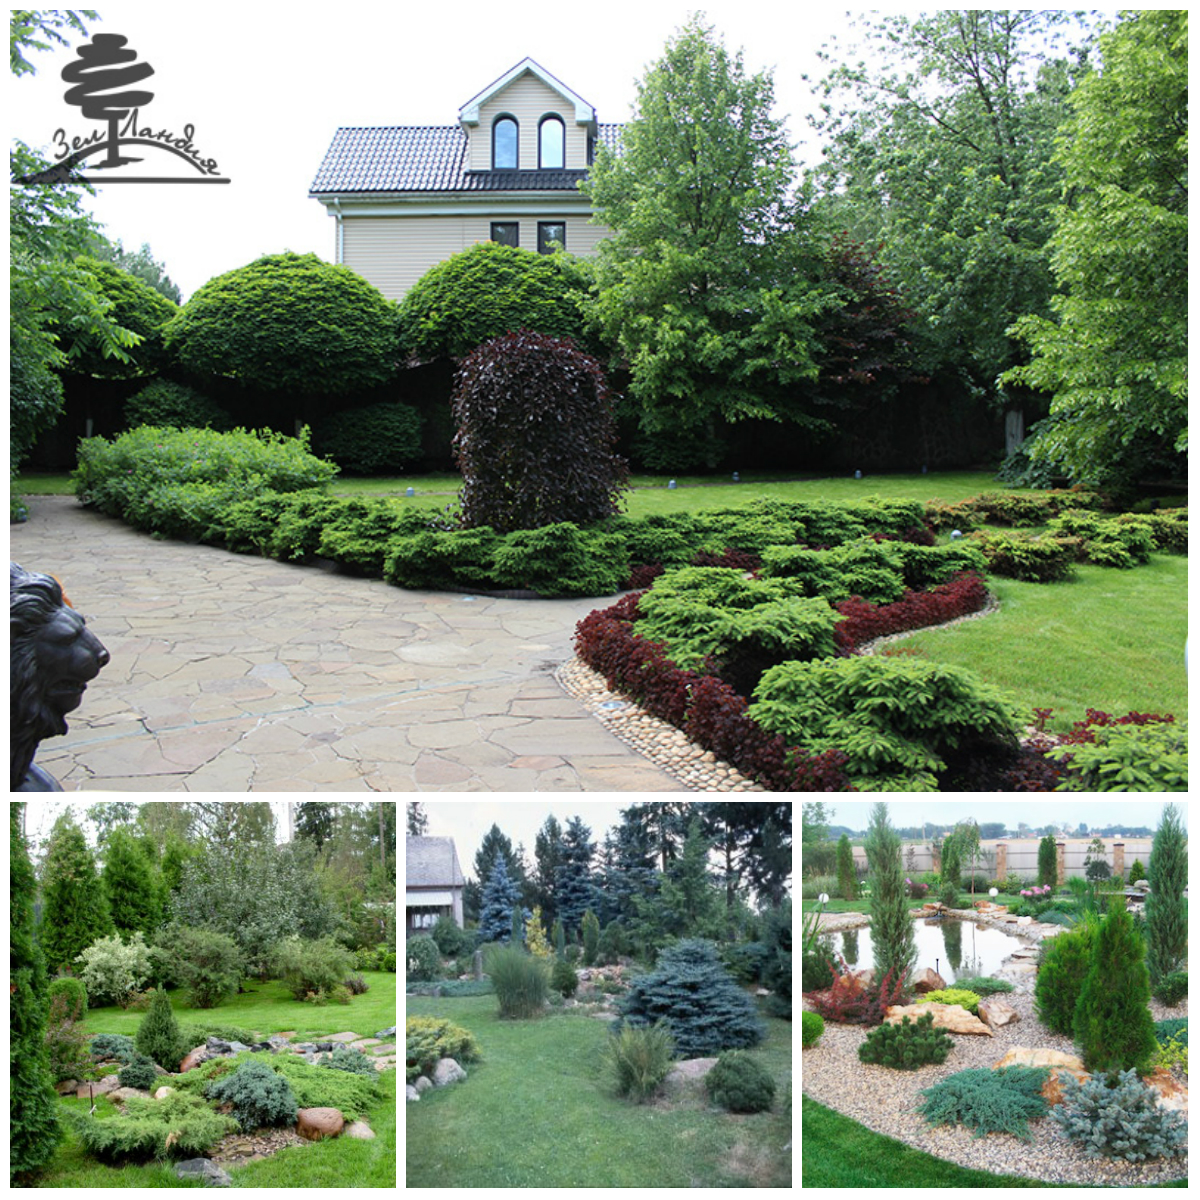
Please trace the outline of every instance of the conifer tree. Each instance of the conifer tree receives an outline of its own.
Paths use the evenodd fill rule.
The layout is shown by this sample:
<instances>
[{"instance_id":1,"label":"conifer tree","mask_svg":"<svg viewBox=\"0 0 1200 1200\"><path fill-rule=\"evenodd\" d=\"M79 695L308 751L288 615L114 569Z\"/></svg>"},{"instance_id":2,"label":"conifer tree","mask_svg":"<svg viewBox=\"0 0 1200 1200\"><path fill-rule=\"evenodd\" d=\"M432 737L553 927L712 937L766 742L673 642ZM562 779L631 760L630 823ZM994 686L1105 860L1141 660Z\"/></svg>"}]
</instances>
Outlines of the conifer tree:
<instances>
[{"instance_id":1,"label":"conifer tree","mask_svg":"<svg viewBox=\"0 0 1200 1200\"><path fill-rule=\"evenodd\" d=\"M1183 895L1188 883L1187 842L1178 807L1169 803L1164 809L1153 842L1149 866L1150 893L1145 900L1147 949L1147 963L1152 984L1157 984L1163 977L1180 968L1187 956L1188 931L1187 924L1187 903Z\"/></svg>"},{"instance_id":2,"label":"conifer tree","mask_svg":"<svg viewBox=\"0 0 1200 1200\"><path fill-rule=\"evenodd\" d=\"M167 991L160 986L156 990L147 1014L138 1027L135 1042L137 1050L170 1072L175 1071L188 1048L183 1045L182 1035L173 1013Z\"/></svg>"},{"instance_id":3,"label":"conifer tree","mask_svg":"<svg viewBox=\"0 0 1200 1200\"><path fill-rule=\"evenodd\" d=\"M1046 835L1040 840L1038 850L1038 886L1049 886L1054 887L1057 883L1057 846L1055 838L1051 835Z\"/></svg>"},{"instance_id":4,"label":"conifer tree","mask_svg":"<svg viewBox=\"0 0 1200 1200\"><path fill-rule=\"evenodd\" d=\"M540 905L535 905L525 927L525 942L527 948L534 957L549 958L553 956L553 950L546 935L542 920L542 914Z\"/></svg>"},{"instance_id":5,"label":"conifer tree","mask_svg":"<svg viewBox=\"0 0 1200 1200\"><path fill-rule=\"evenodd\" d=\"M871 936L874 948L876 978L881 982L890 971L894 980L911 972L916 962L916 948L904 878L900 838L889 823L887 804L879 801L873 808L865 845L870 873Z\"/></svg>"},{"instance_id":6,"label":"conifer tree","mask_svg":"<svg viewBox=\"0 0 1200 1200\"><path fill-rule=\"evenodd\" d=\"M1091 964L1075 1009L1074 1036L1087 1070L1093 1073L1134 1069L1143 1074L1157 1047L1153 1018L1149 1010L1150 984L1143 944L1126 909L1123 894L1112 896L1109 911L1101 925L1093 947Z\"/></svg>"},{"instance_id":7,"label":"conifer tree","mask_svg":"<svg viewBox=\"0 0 1200 1200\"><path fill-rule=\"evenodd\" d=\"M161 883L157 866L150 858L144 845L138 842L127 829L117 828L109 836L102 878L113 923L117 932L124 936L138 931L149 937L162 922L162 904Z\"/></svg>"},{"instance_id":8,"label":"conifer tree","mask_svg":"<svg viewBox=\"0 0 1200 1200\"><path fill-rule=\"evenodd\" d=\"M42 954L35 940L33 904L37 886L20 825L24 803L10 803L10 1122L9 1127L10 1183L45 1164L53 1154L60 1135L56 1117L57 1101L52 1085L45 1041L47 1006L47 978Z\"/></svg>"},{"instance_id":9,"label":"conifer tree","mask_svg":"<svg viewBox=\"0 0 1200 1200\"><path fill-rule=\"evenodd\" d=\"M857 891L853 852L849 837L844 833L839 840L837 848L837 867L838 889L841 898L849 901L855 899Z\"/></svg>"},{"instance_id":10,"label":"conifer tree","mask_svg":"<svg viewBox=\"0 0 1200 1200\"><path fill-rule=\"evenodd\" d=\"M39 939L50 973L65 967L75 971L75 958L95 940L115 933L107 898L82 831L69 811L56 820L48 843L42 881L43 905L39 930Z\"/></svg>"},{"instance_id":11,"label":"conifer tree","mask_svg":"<svg viewBox=\"0 0 1200 1200\"><path fill-rule=\"evenodd\" d=\"M519 900L519 894L516 884L510 879L505 858L497 855L490 874L484 883L480 909L479 930L481 942L508 942L512 935L512 913Z\"/></svg>"},{"instance_id":12,"label":"conifer tree","mask_svg":"<svg viewBox=\"0 0 1200 1200\"><path fill-rule=\"evenodd\" d=\"M589 840L591 832L579 816L569 819L561 844L561 858L556 870L556 900L559 914L565 929L571 931L573 937L577 933L585 910L594 902L594 890L591 880L591 863L595 850L595 843Z\"/></svg>"},{"instance_id":13,"label":"conifer tree","mask_svg":"<svg viewBox=\"0 0 1200 1200\"><path fill-rule=\"evenodd\" d=\"M584 952L583 957L585 965L590 966L594 964L599 943L600 931L599 921L593 912L589 909L584 914L582 924L582 936Z\"/></svg>"},{"instance_id":14,"label":"conifer tree","mask_svg":"<svg viewBox=\"0 0 1200 1200\"><path fill-rule=\"evenodd\" d=\"M639 909L664 932L677 937L715 935L719 932L721 913L720 897L711 880L708 868L709 842L698 819L693 819L678 858L668 866L661 879L659 897Z\"/></svg>"}]
</instances>

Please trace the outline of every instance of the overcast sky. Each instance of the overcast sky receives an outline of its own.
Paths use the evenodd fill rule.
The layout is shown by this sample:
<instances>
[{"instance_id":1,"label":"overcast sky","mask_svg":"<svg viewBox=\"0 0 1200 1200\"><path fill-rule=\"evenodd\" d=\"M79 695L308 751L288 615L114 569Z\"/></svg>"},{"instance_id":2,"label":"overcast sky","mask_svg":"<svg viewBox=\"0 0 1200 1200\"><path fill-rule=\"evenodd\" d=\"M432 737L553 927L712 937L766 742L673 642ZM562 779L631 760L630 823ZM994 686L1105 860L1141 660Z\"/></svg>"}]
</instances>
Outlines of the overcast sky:
<instances>
[{"instance_id":1,"label":"overcast sky","mask_svg":"<svg viewBox=\"0 0 1200 1200\"><path fill-rule=\"evenodd\" d=\"M525 57L531 57L592 105L602 123L628 120L637 82L692 11L701 9L732 51L743 49L748 71L773 70L778 109L795 144L813 137L805 117L816 105L804 73L818 79L825 73L814 52L834 34L848 31L849 19L842 7L782 4L775 0L714 0L693 6L668 0L616 0L571 9L523 0L504 3L461 0L454 4L309 7L270 5L217 6L104 4L88 33L119 33L155 74L139 85L155 96L140 114L155 130L194 127L193 143L232 183L212 186L109 184L89 204L111 238L134 250L146 241L186 296L212 276L286 249L334 258L334 221L307 191L338 125L455 124L459 107ZM85 39L71 32L70 46L28 54L38 74L9 80L8 133L37 148L51 150L57 129L83 138L104 126L65 101L61 73Z\"/></svg>"},{"instance_id":2,"label":"overcast sky","mask_svg":"<svg viewBox=\"0 0 1200 1200\"><path fill-rule=\"evenodd\" d=\"M971 818L980 823L1002 821L1013 829L1022 821L1036 828L1051 822L1102 828L1110 824L1157 828L1163 807L1172 801L1181 810L1184 827L1188 825L1188 802L1185 798L1169 799L1151 798L1067 800L1048 796L1033 800L1012 799L1002 796L981 796L964 800L886 799L891 824L897 828L918 825L925 821L945 824ZM848 800L832 797L825 799L825 811L831 825L844 825L856 831L866 830L872 809L877 800Z\"/></svg>"}]
</instances>

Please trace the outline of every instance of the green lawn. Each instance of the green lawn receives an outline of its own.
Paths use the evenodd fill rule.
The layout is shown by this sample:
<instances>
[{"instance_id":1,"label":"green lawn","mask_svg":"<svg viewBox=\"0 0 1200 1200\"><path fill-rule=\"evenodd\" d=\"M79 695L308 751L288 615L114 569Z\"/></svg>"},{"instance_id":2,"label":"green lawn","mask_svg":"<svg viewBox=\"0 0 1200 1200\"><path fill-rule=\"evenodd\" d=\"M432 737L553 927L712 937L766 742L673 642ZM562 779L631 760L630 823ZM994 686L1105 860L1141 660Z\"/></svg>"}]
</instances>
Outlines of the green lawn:
<instances>
[{"instance_id":1,"label":"green lawn","mask_svg":"<svg viewBox=\"0 0 1200 1200\"><path fill-rule=\"evenodd\" d=\"M376 1135L375 1140L331 1139L317 1144L288 1148L262 1160L229 1169L234 1187L395 1188L396 1071L381 1072L379 1098L364 1116ZM179 1022L232 1026L255 1031L265 1036L290 1029L302 1037L350 1031L369 1036L396 1023L396 975L389 972L361 972L370 989L346 1005L317 1006L294 1000L279 981L244 983L246 992L215 1008L205 1010L188 1007L183 992L171 991L173 1012ZM147 1188L197 1186L178 1181L170 1165L154 1163L109 1167L91 1158L64 1124L63 1139L52 1161L38 1177L36 1187ZM90 1034L123 1033L132 1037L146 1014L111 1007L89 1010L83 1026ZM58 1101L63 1108L87 1113L89 1102L71 1097ZM111 1103L102 1096L96 1103L107 1106Z\"/></svg>"},{"instance_id":2,"label":"green lawn","mask_svg":"<svg viewBox=\"0 0 1200 1200\"><path fill-rule=\"evenodd\" d=\"M963 1168L869 1130L842 1115L804 1096L802 1112L802 1187L853 1188L943 1187L948 1188L1026 1188L1087 1186L1072 1184L1055 1185L1036 1180ZM1185 1179L1157 1186L1187 1187Z\"/></svg>"},{"instance_id":3,"label":"green lawn","mask_svg":"<svg viewBox=\"0 0 1200 1200\"><path fill-rule=\"evenodd\" d=\"M600 1058L608 1023L568 1010L529 1021L500 1021L495 996L449 999L407 997L407 1015L441 1015L472 1031L480 1046L484 1061L467 1065L468 1080L423 1094L421 1101L407 1105L407 1187L790 1187L790 1119L781 1108L791 1077L791 1025L769 1018L769 1039L753 1052L773 1074L778 1088L775 1112L737 1116L709 1106L704 1092L677 1106L635 1105L610 1093L601 1079Z\"/></svg>"}]
</instances>

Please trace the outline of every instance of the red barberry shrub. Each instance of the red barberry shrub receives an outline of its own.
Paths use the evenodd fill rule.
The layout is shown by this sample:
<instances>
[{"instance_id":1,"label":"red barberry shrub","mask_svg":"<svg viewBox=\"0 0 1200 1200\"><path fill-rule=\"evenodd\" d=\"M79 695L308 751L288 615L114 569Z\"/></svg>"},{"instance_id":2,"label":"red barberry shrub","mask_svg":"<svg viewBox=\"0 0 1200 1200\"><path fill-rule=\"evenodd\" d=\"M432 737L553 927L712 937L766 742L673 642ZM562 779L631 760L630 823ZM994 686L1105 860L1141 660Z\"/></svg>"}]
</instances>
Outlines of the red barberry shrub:
<instances>
[{"instance_id":1,"label":"red barberry shrub","mask_svg":"<svg viewBox=\"0 0 1200 1200\"><path fill-rule=\"evenodd\" d=\"M470 527L489 526L501 533L567 522L585 526L615 515L629 475L626 462L615 454L616 430L613 400L600 364L570 341L521 329L486 341L461 361L451 402L457 431L452 445L464 479L460 499L463 523Z\"/></svg>"},{"instance_id":2,"label":"red barberry shrub","mask_svg":"<svg viewBox=\"0 0 1200 1200\"><path fill-rule=\"evenodd\" d=\"M861 645L880 637L939 624L981 610L987 603L987 590L980 577L972 573L961 573L945 583L923 592L906 591L900 599L890 604L873 605L856 596L835 605L842 618L835 627L834 635L842 654L852 653Z\"/></svg>"}]
</instances>

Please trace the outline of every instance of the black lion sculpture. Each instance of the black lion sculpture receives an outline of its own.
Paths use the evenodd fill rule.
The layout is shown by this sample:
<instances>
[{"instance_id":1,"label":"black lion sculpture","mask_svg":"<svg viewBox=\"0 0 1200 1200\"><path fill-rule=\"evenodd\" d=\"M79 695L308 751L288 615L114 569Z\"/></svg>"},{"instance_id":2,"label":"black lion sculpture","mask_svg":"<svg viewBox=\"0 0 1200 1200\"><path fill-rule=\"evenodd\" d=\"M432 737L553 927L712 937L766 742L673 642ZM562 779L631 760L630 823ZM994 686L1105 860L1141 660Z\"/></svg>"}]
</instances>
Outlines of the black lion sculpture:
<instances>
[{"instance_id":1,"label":"black lion sculpture","mask_svg":"<svg viewBox=\"0 0 1200 1200\"><path fill-rule=\"evenodd\" d=\"M65 603L60 585L51 576L27 571L15 563L10 563L10 791L62 791L54 777L32 763L38 746L42 739L67 733L65 714L78 707L87 685L109 661L109 652L85 626L84 618Z\"/></svg>"}]
</instances>

